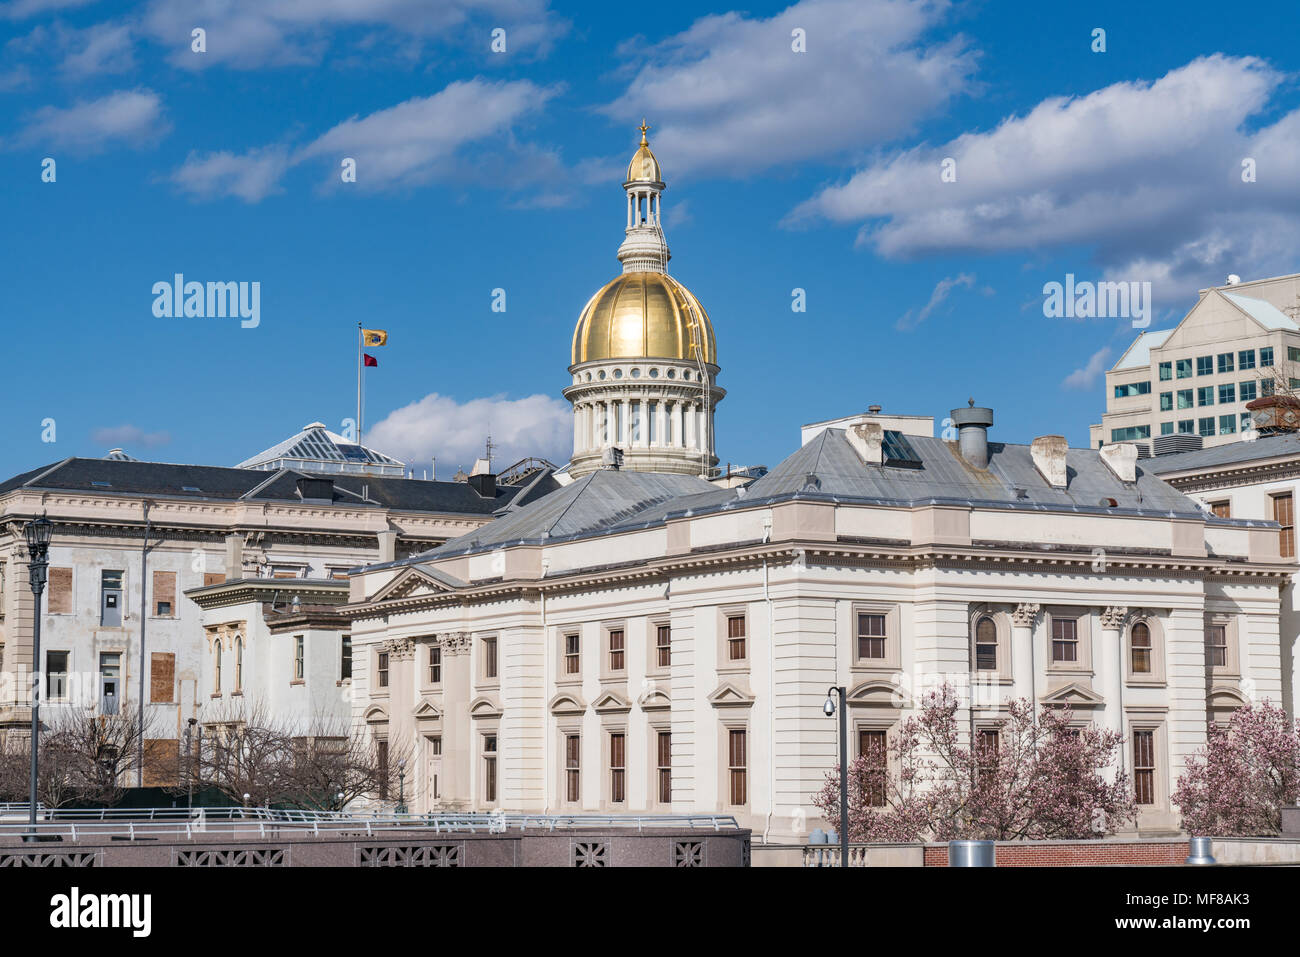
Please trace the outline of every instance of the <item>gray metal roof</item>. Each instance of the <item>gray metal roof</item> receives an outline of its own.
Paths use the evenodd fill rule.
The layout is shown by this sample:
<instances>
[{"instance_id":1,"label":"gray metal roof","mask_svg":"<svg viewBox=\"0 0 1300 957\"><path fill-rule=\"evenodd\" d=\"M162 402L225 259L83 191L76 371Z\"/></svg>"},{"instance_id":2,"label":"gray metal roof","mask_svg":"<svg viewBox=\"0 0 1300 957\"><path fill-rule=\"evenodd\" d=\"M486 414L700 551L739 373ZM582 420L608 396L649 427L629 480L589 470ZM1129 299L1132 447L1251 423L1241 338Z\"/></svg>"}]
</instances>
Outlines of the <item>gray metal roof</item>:
<instances>
[{"instance_id":1,"label":"gray metal roof","mask_svg":"<svg viewBox=\"0 0 1300 957\"><path fill-rule=\"evenodd\" d=\"M1149 470L1159 475L1191 469L1222 467L1292 455L1300 455L1300 434L1286 433L1278 435L1260 437L1252 441L1237 441L1199 450L1160 456L1142 461L1144 465Z\"/></svg>"},{"instance_id":2,"label":"gray metal roof","mask_svg":"<svg viewBox=\"0 0 1300 957\"><path fill-rule=\"evenodd\" d=\"M722 489L693 476L600 470L516 510L502 510L494 522L405 561L418 562L507 546L596 536L658 524L673 516L714 512L791 499L826 500L907 507L933 503L1044 511L1175 515L1204 518L1198 505L1147 470L1148 459L1139 461L1135 483L1122 483L1093 449L1070 449L1067 453L1068 488L1052 488L1034 466L1029 446L991 442L988 470L973 469L957 454L955 444L933 437L906 436L920 464L915 467L865 465L850 445L842 429L826 429L766 475L739 489Z\"/></svg>"}]
</instances>

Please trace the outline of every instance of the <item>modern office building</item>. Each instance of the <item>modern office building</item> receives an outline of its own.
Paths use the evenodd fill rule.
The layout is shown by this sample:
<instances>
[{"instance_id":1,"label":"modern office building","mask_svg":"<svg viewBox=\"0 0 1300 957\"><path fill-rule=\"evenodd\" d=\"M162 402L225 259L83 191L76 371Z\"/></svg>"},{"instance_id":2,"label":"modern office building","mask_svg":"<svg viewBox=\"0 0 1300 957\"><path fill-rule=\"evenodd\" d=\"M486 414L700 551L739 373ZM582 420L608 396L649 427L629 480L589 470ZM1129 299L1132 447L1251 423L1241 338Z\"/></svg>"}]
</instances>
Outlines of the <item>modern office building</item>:
<instances>
[{"instance_id":1,"label":"modern office building","mask_svg":"<svg viewBox=\"0 0 1300 957\"><path fill-rule=\"evenodd\" d=\"M1255 399L1300 387L1300 280L1300 274L1202 289L1197 302L1175 328L1141 333L1106 375L1106 410L1100 423L1090 427L1090 443L1094 448L1111 442L1135 442L1150 452L1158 436L1181 435L1198 436L1205 448L1236 441L1252 420L1245 404Z\"/></svg>"}]
</instances>

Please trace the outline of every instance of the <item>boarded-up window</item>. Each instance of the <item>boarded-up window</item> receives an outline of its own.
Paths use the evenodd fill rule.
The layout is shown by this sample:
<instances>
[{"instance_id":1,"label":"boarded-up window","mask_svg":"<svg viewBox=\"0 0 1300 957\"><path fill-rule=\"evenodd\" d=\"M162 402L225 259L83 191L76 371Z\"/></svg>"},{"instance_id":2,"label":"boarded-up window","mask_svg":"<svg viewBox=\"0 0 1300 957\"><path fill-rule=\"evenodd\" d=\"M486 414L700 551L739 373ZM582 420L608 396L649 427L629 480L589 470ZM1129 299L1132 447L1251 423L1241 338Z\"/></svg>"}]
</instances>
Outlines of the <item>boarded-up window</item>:
<instances>
[{"instance_id":1,"label":"boarded-up window","mask_svg":"<svg viewBox=\"0 0 1300 957\"><path fill-rule=\"evenodd\" d=\"M209 572L203 574L203 584L205 587L222 583L225 579L225 574L218 572Z\"/></svg>"},{"instance_id":2,"label":"boarded-up window","mask_svg":"<svg viewBox=\"0 0 1300 957\"><path fill-rule=\"evenodd\" d=\"M47 609L49 614L68 614L72 612L72 569L68 567L49 567L48 572L48 604Z\"/></svg>"},{"instance_id":3,"label":"boarded-up window","mask_svg":"<svg viewBox=\"0 0 1300 957\"><path fill-rule=\"evenodd\" d=\"M151 701L161 703L174 703L174 693L175 655L171 653L151 653Z\"/></svg>"},{"instance_id":4,"label":"boarded-up window","mask_svg":"<svg viewBox=\"0 0 1300 957\"><path fill-rule=\"evenodd\" d=\"M174 617L175 610L176 573L171 571L154 570L153 575L153 600L154 616L159 617Z\"/></svg>"},{"instance_id":5,"label":"boarded-up window","mask_svg":"<svg viewBox=\"0 0 1300 957\"><path fill-rule=\"evenodd\" d=\"M143 785L147 787L165 787L174 786L179 783L179 750L180 742L176 739L146 739L144 743Z\"/></svg>"}]
</instances>

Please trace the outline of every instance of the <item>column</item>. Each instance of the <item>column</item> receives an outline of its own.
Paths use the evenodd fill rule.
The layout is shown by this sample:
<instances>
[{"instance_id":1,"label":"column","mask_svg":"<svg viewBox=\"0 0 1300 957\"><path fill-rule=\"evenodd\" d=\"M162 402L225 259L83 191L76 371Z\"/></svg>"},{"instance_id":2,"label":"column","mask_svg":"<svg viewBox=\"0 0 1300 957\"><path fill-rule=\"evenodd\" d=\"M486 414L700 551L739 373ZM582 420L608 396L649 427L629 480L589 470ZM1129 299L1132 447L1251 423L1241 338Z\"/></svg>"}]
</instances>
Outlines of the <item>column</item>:
<instances>
[{"instance_id":1,"label":"column","mask_svg":"<svg viewBox=\"0 0 1300 957\"><path fill-rule=\"evenodd\" d=\"M680 448L684 447L684 413L682 401L679 400L673 403L672 416L673 414L673 443L674 447Z\"/></svg>"},{"instance_id":2,"label":"column","mask_svg":"<svg viewBox=\"0 0 1300 957\"><path fill-rule=\"evenodd\" d=\"M1036 684L1033 639L1034 624L1039 611L1039 604L1021 603L1011 613L1012 630L1011 639L1013 690L1014 697L1018 699L1024 698L1036 703Z\"/></svg>"},{"instance_id":3,"label":"column","mask_svg":"<svg viewBox=\"0 0 1300 957\"><path fill-rule=\"evenodd\" d=\"M611 399L605 401L605 420L602 432L602 448L614 445L616 444L614 406L614 401Z\"/></svg>"},{"instance_id":4,"label":"column","mask_svg":"<svg viewBox=\"0 0 1300 957\"><path fill-rule=\"evenodd\" d=\"M637 415L637 437L634 443L637 447L646 448L649 444L648 402L644 395L636 399Z\"/></svg>"},{"instance_id":5,"label":"column","mask_svg":"<svg viewBox=\"0 0 1300 957\"><path fill-rule=\"evenodd\" d=\"M1128 609L1121 606L1109 606L1104 609L1100 617L1101 628L1100 641L1092 650L1094 670L1098 677L1098 691L1105 700L1103 725L1122 734L1123 729L1122 672L1122 632Z\"/></svg>"},{"instance_id":6,"label":"column","mask_svg":"<svg viewBox=\"0 0 1300 957\"><path fill-rule=\"evenodd\" d=\"M469 633L447 633L438 636L438 643L442 649L443 685L443 756L441 790L443 802L468 802L470 797L474 755L471 720L468 713L468 704L471 699L470 640Z\"/></svg>"},{"instance_id":7,"label":"column","mask_svg":"<svg viewBox=\"0 0 1300 957\"><path fill-rule=\"evenodd\" d=\"M630 432L630 402L628 398L621 399L621 420L618 424L618 445L624 448L628 447Z\"/></svg>"},{"instance_id":8,"label":"column","mask_svg":"<svg viewBox=\"0 0 1300 957\"><path fill-rule=\"evenodd\" d=\"M695 407L691 406L683 410L685 421L684 447L693 449L697 447L696 440L696 425L697 419L694 408Z\"/></svg>"},{"instance_id":9,"label":"column","mask_svg":"<svg viewBox=\"0 0 1300 957\"><path fill-rule=\"evenodd\" d=\"M575 456L583 450L583 436L582 432L583 408L581 404L575 404L573 410L573 452Z\"/></svg>"},{"instance_id":10,"label":"column","mask_svg":"<svg viewBox=\"0 0 1300 957\"><path fill-rule=\"evenodd\" d=\"M654 445L659 447L663 447L667 445L666 436L666 423L667 419L665 403L661 398L655 404L655 409L656 425L654 434L655 438Z\"/></svg>"}]
</instances>

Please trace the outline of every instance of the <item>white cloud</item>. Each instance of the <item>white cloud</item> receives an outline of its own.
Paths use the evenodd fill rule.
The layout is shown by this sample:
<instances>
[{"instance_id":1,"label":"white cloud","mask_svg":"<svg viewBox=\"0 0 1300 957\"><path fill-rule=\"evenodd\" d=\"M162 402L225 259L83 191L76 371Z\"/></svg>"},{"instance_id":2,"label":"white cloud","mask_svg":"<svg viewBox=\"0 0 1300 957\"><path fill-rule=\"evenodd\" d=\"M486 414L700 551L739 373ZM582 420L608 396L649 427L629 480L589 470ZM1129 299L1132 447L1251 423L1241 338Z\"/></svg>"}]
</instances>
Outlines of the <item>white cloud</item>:
<instances>
[{"instance_id":1,"label":"white cloud","mask_svg":"<svg viewBox=\"0 0 1300 957\"><path fill-rule=\"evenodd\" d=\"M144 30L160 43L171 48L173 65L198 70L218 63L242 69L318 64L329 50L335 33L358 28L383 31L394 47L402 47L409 38L430 38L456 33L480 43L484 56L489 55L490 30L499 25L507 30L507 51L544 53L568 25L548 11L546 0L299 0L152 0L143 17ZM205 54L191 53L191 29L201 25L208 33ZM371 32L362 40L366 54L373 59L376 36Z\"/></svg>"},{"instance_id":2,"label":"white cloud","mask_svg":"<svg viewBox=\"0 0 1300 957\"><path fill-rule=\"evenodd\" d=\"M445 479L462 466L467 473L476 458L484 454L485 441L489 433L496 448L493 463L499 470L526 456L539 456L561 465L568 460L572 450L572 410L568 403L542 393L512 400L502 395L474 399L461 403L450 397L434 393L394 411L363 433L362 443L399 459L418 470L436 456L439 477Z\"/></svg>"},{"instance_id":3,"label":"white cloud","mask_svg":"<svg viewBox=\"0 0 1300 957\"><path fill-rule=\"evenodd\" d=\"M975 282L976 276L970 273L961 273L954 277L945 277L936 284L928 301L920 310L909 310L896 322L897 330L908 330L916 327L926 320L938 306L946 300L953 289L959 287L972 288Z\"/></svg>"},{"instance_id":4,"label":"white cloud","mask_svg":"<svg viewBox=\"0 0 1300 957\"><path fill-rule=\"evenodd\" d=\"M560 169L558 158L544 150L517 144L509 134L513 126L529 114L539 111L558 90L523 81L497 82L476 79L452 83L438 93L344 121L299 150L278 146L256 148L244 153L192 153L170 179L179 187L200 199L229 194L254 203L279 189L279 180L288 169L311 159L328 159L329 173L324 182L332 186L339 183L340 163L345 156L356 160L356 188L367 191L406 187L452 176L469 176L509 184L520 180L499 170L492 176L492 163L526 164L532 169ZM462 153L468 146L494 138L499 141L499 157L483 162L469 162ZM538 186L535 177L525 180L530 188Z\"/></svg>"},{"instance_id":5,"label":"white cloud","mask_svg":"<svg viewBox=\"0 0 1300 957\"><path fill-rule=\"evenodd\" d=\"M1261 114L1285 78L1260 59L1215 55L1193 61L1152 82L1119 82L1085 96L1049 98L1024 115L1007 118L992 131L967 133L939 147L920 146L876 161L840 185L828 188L793 211L791 222L815 217L862 224L858 241L889 257L1006 252L1083 245L1106 278L1154 281L1158 294L1181 295L1233 272L1249 277L1291 270L1290 249L1277 236L1295 237L1294 217L1300 206L1294 184L1300 177L1300 110L1254 132L1248 121ZM1257 183L1242 183L1242 160L1256 161ZM941 162L955 159L956 182L941 181Z\"/></svg>"},{"instance_id":6,"label":"white cloud","mask_svg":"<svg viewBox=\"0 0 1300 957\"><path fill-rule=\"evenodd\" d=\"M92 432L91 438L93 443L110 448L120 447L129 452L131 448L152 448L168 444L172 440L168 431L148 432L134 425L125 424L120 426L99 428Z\"/></svg>"},{"instance_id":7,"label":"white cloud","mask_svg":"<svg viewBox=\"0 0 1300 957\"><path fill-rule=\"evenodd\" d=\"M159 140L171 126L164 118L161 97L150 89L138 89L130 91L118 91L95 100L82 100L67 108L47 106L32 113L16 137L18 143L38 146L77 149L92 153L114 144L137 147Z\"/></svg>"},{"instance_id":8,"label":"white cloud","mask_svg":"<svg viewBox=\"0 0 1300 957\"><path fill-rule=\"evenodd\" d=\"M667 173L685 168L744 175L775 166L876 146L909 131L918 120L940 108L967 87L976 59L961 39L933 43L925 38L947 12L949 3L918 0L802 0L768 19L750 19L737 12L702 17L684 32L644 49L637 40L624 43L622 50L632 56L635 74L624 93L601 111L623 123L647 115L657 127L651 137L657 152L672 159ZM806 53L792 51L792 30L806 31Z\"/></svg>"},{"instance_id":9,"label":"white cloud","mask_svg":"<svg viewBox=\"0 0 1300 957\"><path fill-rule=\"evenodd\" d=\"M128 71L134 67L131 28L125 24L103 23L81 30L71 30L59 25L60 40L65 53L61 68L64 72L78 77L109 73L118 73Z\"/></svg>"},{"instance_id":10,"label":"white cloud","mask_svg":"<svg viewBox=\"0 0 1300 957\"><path fill-rule=\"evenodd\" d=\"M1083 390L1092 388L1100 376L1104 374L1109 367L1108 362L1111 351L1109 347L1104 347L1092 355L1084 366L1071 372L1062 382L1062 388Z\"/></svg>"}]
</instances>

